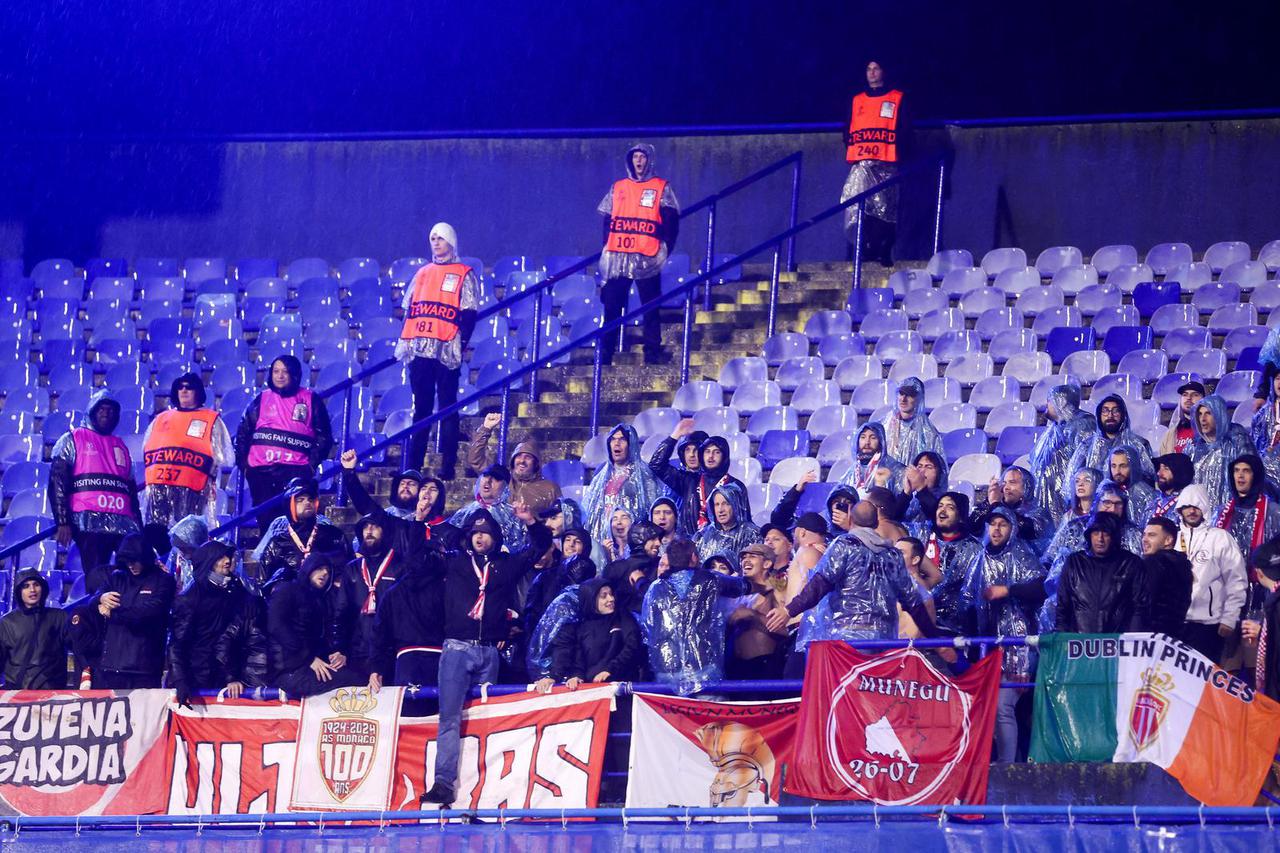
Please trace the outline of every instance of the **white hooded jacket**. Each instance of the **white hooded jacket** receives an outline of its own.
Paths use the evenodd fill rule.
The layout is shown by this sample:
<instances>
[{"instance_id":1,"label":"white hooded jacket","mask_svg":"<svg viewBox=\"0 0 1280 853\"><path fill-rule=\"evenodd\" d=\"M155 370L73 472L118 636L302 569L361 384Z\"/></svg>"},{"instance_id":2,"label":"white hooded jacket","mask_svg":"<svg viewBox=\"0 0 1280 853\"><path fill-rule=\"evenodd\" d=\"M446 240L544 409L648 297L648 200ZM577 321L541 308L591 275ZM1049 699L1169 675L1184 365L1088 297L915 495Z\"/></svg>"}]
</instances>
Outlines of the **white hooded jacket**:
<instances>
[{"instance_id":1,"label":"white hooded jacket","mask_svg":"<svg viewBox=\"0 0 1280 853\"><path fill-rule=\"evenodd\" d=\"M1181 492L1177 504L1180 518L1182 507L1198 507L1205 518L1196 528L1181 521L1175 549L1188 555L1193 571L1192 601L1187 615L1187 621L1205 624L1219 624L1234 628L1247 597L1248 585L1245 563L1234 539L1228 532L1214 526L1210 520L1213 513L1205 488L1193 483Z\"/></svg>"}]
</instances>

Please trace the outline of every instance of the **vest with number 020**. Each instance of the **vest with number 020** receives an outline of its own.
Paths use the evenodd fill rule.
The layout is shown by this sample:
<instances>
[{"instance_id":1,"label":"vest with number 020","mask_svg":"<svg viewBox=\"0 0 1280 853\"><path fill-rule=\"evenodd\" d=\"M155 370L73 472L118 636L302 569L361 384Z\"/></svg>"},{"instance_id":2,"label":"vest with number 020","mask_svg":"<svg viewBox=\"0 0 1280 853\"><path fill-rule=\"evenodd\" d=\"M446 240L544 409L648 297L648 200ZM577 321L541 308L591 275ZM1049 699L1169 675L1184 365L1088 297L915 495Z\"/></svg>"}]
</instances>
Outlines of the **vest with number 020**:
<instances>
[{"instance_id":1,"label":"vest with number 020","mask_svg":"<svg viewBox=\"0 0 1280 853\"><path fill-rule=\"evenodd\" d=\"M251 467L261 467L275 464L288 465L309 465L311 451L314 445L315 431L312 418L313 406L312 392L308 389L299 389L293 397L285 398L273 389L267 389L260 395L258 419L250 443L247 464Z\"/></svg>"},{"instance_id":2,"label":"vest with number 020","mask_svg":"<svg viewBox=\"0 0 1280 853\"><path fill-rule=\"evenodd\" d=\"M461 263L440 264L431 263L418 270L413 281L412 296L400 338L407 340L422 339L433 339L445 342L453 340L458 334L462 286L467 275L472 272L470 267Z\"/></svg>"},{"instance_id":3,"label":"vest with number 020","mask_svg":"<svg viewBox=\"0 0 1280 853\"><path fill-rule=\"evenodd\" d=\"M133 517L131 458L128 449L121 439L113 435L105 435L84 427L71 431L76 455L72 473L70 507L73 512L102 512Z\"/></svg>"},{"instance_id":4,"label":"vest with number 020","mask_svg":"<svg viewBox=\"0 0 1280 853\"><path fill-rule=\"evenodd\" d=\"M219 414L208 409L187 410L171 410L161 413L154 421L144 449L145 481L148 486L155 485L181 486L197 491L204 489L213 470L212 430Z\"/></svg>"},{"instance_id":5,"label":"vest with number 020","mask_svg":"<svg viewBox=\"0 0 1280 853\"><path fill-rule=\"evenodd\" d=\"M885 162L896 162L897 125L903 93L894 89L877 96L860 93L853 98L846 161L850 164L864 160L875 160Z\"/></svg>"},{"instance_id":6,"label":"vest with number 020","mask_svg":"<svg viewBox=\"0 0 1280 853\"><path fill-rule=\"evenodd\" d=\"M612 188L612 204L608 239L605 247L607 251L643 255L651 257L657 255L661 247L659 233L662 217L660 204L667 182L657 177L640 182L624 179L617 181Z\"/></svg>"}]
</instances>

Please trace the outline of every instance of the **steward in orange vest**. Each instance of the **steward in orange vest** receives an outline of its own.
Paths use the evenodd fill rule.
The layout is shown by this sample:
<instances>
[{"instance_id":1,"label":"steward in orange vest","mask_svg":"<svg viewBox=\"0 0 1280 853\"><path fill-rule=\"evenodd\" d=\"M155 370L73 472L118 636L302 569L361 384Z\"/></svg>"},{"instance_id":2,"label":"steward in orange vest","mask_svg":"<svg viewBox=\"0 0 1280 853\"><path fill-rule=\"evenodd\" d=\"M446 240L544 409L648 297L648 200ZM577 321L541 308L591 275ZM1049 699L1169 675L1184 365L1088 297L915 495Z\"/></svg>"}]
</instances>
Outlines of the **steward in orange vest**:
<instances>
[{"instance_id":1,"label":"steward in orange vest","mask_svg":"<svg viewBox=\"0 0 1280 853\"><path fill-rule=\"evenodd\" d=\"M225 423L216 411L204 407L206 396L202 380L193 372L180 377L172 384L171 408L157 416L151 423L144 438L143 456L146 490L146 523L164 525L166 529L188 515L201 515L211 527L216 525L217 477L220 468L232 461L231 439Z\"/></svg>"},{"instance_id":2,"label":"steward in orange vest","mask_svg":"<svg viewBox=\"0 0 1280 853\"><path fill-rule=\"evenodd\" d=\"M841 195L841 202L861 195L895 176L901 160L908 126L903 111L904 92L887 84L885 71L879 62L871 61L866 66L867 88L853 96L848 128L844 135L846 161L852 164ZM865 197L864 208L867 215L861 222L863 261L874 261L886 266L892 264L892 248L895 241L899 190L895 184ZM851 243L856 240L859 228L859 205L853 204L843 212L846 235Z\"/></svg>"}]
</instances>

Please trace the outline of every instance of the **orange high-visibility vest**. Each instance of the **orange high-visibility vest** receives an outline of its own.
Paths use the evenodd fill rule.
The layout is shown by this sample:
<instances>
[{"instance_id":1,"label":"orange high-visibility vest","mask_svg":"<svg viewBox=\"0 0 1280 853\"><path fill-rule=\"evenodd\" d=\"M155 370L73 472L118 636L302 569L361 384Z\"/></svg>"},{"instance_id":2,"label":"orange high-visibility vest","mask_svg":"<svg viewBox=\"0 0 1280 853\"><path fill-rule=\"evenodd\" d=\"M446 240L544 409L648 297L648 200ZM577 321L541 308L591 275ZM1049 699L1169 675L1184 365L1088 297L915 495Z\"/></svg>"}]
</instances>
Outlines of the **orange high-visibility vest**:
<instances>
[{"instance_id":1,"label":"orange high-visibility vest","mask_svg":"<svg viewBox=\"0 0 1280 853\"><path fill-rule=\"evenodd\" d=\"M413 293L400 338L408 340L428 338L447 342L453 340L459 332L460 303L463 283L472 268L462 263L441 264L431 263L418 270L413 281Z\"/></svg>"},{"instance_id":2,"label":"orange high-visibility vest","mask_svg":"<svg viewBox=\"0 0 1280 853\"><path fill-rule=\"evenodd\" d=\"M896 162L897 126L903 92L894 89L876 97L861 92L853 98L851 120L849 130L850 143L847 147L846 160L850 163L866 160L876 160L886 162Z\"/></svg>"},{"instance_id":3,"label":"orange high-visibility vest","mask_svg":"<svg viewBox=\"0 0 1280 853\"><path fill-rule=\"evenodd\" d=\"M204 489L213 471L212 431L219 414L204 408L189 411L169 410L156 417L143 452L146 485L182 486L199 492Z\"/></svg>"},{"instance_id":4,"label":"orange high-visibility vest","mask_svg":"<svg viewBox=\"0 0 1280 853\"><path fill-rule=\"evenodd\" d=\"M662 219L660 204L667 181L655 177L641 182L625 179L617 181L612 187L612 205L608 240L605 247L607 251L655 256L662 246L658 234Z\"/></svg>"}]
</instances>

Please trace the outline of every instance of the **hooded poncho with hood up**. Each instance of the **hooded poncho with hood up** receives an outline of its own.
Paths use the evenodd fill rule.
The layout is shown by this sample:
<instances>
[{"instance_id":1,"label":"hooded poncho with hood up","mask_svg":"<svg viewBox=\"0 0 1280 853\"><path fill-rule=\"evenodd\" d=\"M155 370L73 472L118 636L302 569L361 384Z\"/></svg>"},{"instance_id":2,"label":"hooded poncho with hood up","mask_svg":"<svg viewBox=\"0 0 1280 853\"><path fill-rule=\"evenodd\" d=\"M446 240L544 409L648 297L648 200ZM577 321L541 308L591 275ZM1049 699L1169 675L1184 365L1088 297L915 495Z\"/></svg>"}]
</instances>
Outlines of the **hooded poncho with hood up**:
<instances>
[{"instance_id":1,"label":"hooded poncho with hood up","mask_svg":"<svg viewBox=\"0 0 1280 853\"><path fill-rule=\"evenodd\" d=\"M327 660L331 653L342 649L336 598L332 593L332 582L337 572L341 571L341 564L327 555L313 553L303 562L295 577L281 583L268 600L268 639L270 671L273 682L284 675L309 666L314 659ZM328 582L321 589L312 586L310 574L322 565L329 568Z\"/></svg>"},{"instance_id":2,"label":"hooded poncho with hood up","mask_svg":"<svg viewBox=\"0 0 1280 853\"><path fill-rule=\"evenodd\" d=\"M1011 525L1010 537L999 549L993 546L988 532L968 570L964 596L965 607L973 611L975 628L980 635L1022 636L1036 633L1037 611L1045 599L1044 582L1045 573L1032 549L1020 537L1017 515L1007 507L1000 506L991 510L988 517L999 516ZM1033 678L1035 667L1035 650L1030 647L1005 647L1001 673L1006 680L1027 681ZM983 597L983 591L989 586L1004 586L1009 588L1008 596L988 602Z\"/></svg>"},{"instance_id":3,"label":"hooded poncho with hood up","mask_svg":"<svg viewBox=\"0 0 1280 853\"><path fill-rule=\"evenodd\" d=\"M1012 510L1018 520L1020 539L1038 555L1044 552L1056 531L1049 513L1036 501L1037 481L1028 469L1015 465L1005 468L999 481L1004 485L1010 473L1019 473L1023 486L1023 497L1016 506L1005 501L999 504ZM987 490L982 490L979 495L978 506L970 520L972 527L976 530L981 528L991 507L987 503Z\"/></svg>"},{"instance_id":4,"label":"hooded poncho with hood up","mask_svg":"<svg viewBox=\"0 0 1280 853\"><path fill-rule=\"evenodd\" d=\"M1228 469L1228 475L1237 463L1247 464L1253 472L1253 483L1248 493L1241 497L1234 488L1234 478L1228 501L1219 508L1213 522L1216 526L1229 532L1240 547L1242 555L1249 566L1254 564L1253 554L1260 547L1280 534L1280 503L1268 492L1263 461L1257 454L1247 453L1233 460Z\"/></svg>"},{"instance_id":5,"label":"hooded poncho with hood up","mask_svg":"<svg viewBox=\"0 0 1280 853\"><path fill-rule=\"evenodd\" d=\"M641 608L639 621L646 640L650 665L656 680L673 686L680 695L689 695L700 691L708 684L723 680L727 618L736 605L735 599L748 591L741 578L724 575L701 568L684 568L673 570L653 581L646 592Z\"/></svg>"},{"instance_id":6,"label":"hooded poncho with hood up","mask_svg":"<svg viewBox=\"0 0 1280 853\"><path fill-rule=\"evenodd\" d=\"M180 702L189 699L196 691L222 688L234 680L252 686L260 686L266 677L267 651L264 629L265 613L262 599L238 571L224 578L214 573L213 568L222 557L235 557L235 549L217 540L200 545L194 554L192 578L174 603L169 654L169 680Z\"/></svg>"},{"instance_id":7,"label":"hooded poncho with hood up","mask_svg":"<svg viewBox=\"0 0 1280 853\"><path fill-rule=\"evenodd\" d=\"M511 487L509 482L504 482L500 493L496 499L491 501L484 500L481 496L481 481L486 475L483 471L476 481L473 501L457 511L447 522L459 530L465 530L473 518L482 510L486 510L490 516L501 528L503 543L508 550L514 552L522 549L528 541L525 525L516 516L511 501Z\"/></svg>"},{"instance_id":8,"label":"hooded poncho with hood up","mask_svg":"<svg viewBox=\"0 0 1280 853\"><path fill-rule=\"evenodd\" d=\"M852 465L842 477L839 483L851 486L856 489L860 496L865 497L869 489L875 485L882 485L896 495L902 493L905 480L905 466L889 455L884 427L881 423L873 422L865 425L855 434L851 442ZM858 447L861 435L868 431L874 433L879 441L880 450L875 453L865 462L860 459ZM890 472L886 483L876 483L876 470L883 467Z\"/></svg>"},{"instance_id":9,"label":"hooded poncho with hood up","mask_svg":"<svg viewBox=\"0 0 1280 853\"><path fill-rule=\"evenodd\" d=\"M592 543L586 529L579 527L573 527L564 531L564 536L574 535L580 539L584 546L583 553L570 557L563 557L555 564L541 571L530 584L525 600L524 617L527 632L532 635L545 611L553 600L568 587L580 584L597 575L597 567L590 557Z\"/></svg>"},{"instance_id":10,"label":"hooded poncho with hood up","mask_svg":"<svg viewBox=\"0 0 1280 853\"><path fill-rule=\"evenodd\" d=\"M70 641L68 613L60 608L46 606L50 588L47 581L36 569L25 569L17 572L13 582L13 608L0 619L0 669L3 673L5 686L9 690L45 690L65 688L67 675L67 651ZM21 587L29 580L35 580L43 591L36 607L24 607L21 598Z\"/></svg>"},{"instance_id":11,"label":"hooded poncho with hood up","mask_svg":"<svg viewBox=\"0 0 1280 853\"><path fill-rule=\"evenodd\" d=\"M511 474L510 492L512 505L524 503L538 516L550 509L561 496L561 490L558 484L544 477L541 470L542 460L541 452L535 439L529 438L514 446L506 461ZM482 423L476 430L466 449L466 465L473 470L481 471L496 461L489 448L490 441L495 430L488 428ZM532 455L534 462L532 470L523 476L517 472L515 462L517 456L525 453Z\"/></svg>"},{"instance_id":12,"label":"hooded poncho with hood up","mask_svg":"<svg viewBox=\"0 0 1280 853\"><path fill-rule=\"evenodd\" d=\"M962 635L969 627L963 595L970 570L983 544L968 531L969 499L964 493L947 492L941 497L949 497L955 502L958 512L957 529L945 534L937 530L936 519L930 522L924 536L919 537L924 545L926 556L937 564L942 574L942 579L931 591L934 603L935 619L939 628Z\"/></svg>"},{"instance_id":13,"label":"hooded poncho with hood up","mask_svg":"<svg viewBox=\"0 0 1280 853\"><path fill-rule=\"evenodd\" d=\"M302 364L294 355L285 354L275 357L267 371L266 390L260 393L246 406L235 437L236 466L242 470L247 469L250 449L258 422L263 395L269 391L277 394L286 401L297 396L302 383ZM310 416L314 435L308 453L310 467L315 467L329 457L334 445L330 417L323 400L318 394L311 394L312 409ZM275 387L272 377L272 369L277 364L282 364L288 372L289 380L285 387Z\"/></svg>"},{"instance_id":14,"label":"hooded poncho with hood up","mask_svg":"<svg viewBox=\"0 0 1280 853\"><path fill-rule=\"evenodd\" d=\"M128 498L133 514L127 515L109 512L84 511L74 512L70 509L77 450L74 437L75 429L86 429L111 436L119 422L120 404L108 389L102 389L94 393L90 401L86 425L69 431L60 437L52 450L49 480L49 500L57 525L70 525L81 532L123 535L140 530L141 511L131 468L126 476L132 484L132 490ZM102 406L111 407L114 411L110 427L103 432L95 425L95 412Z\"/></svg>"},{"instance_id":15,"label":"hooded poncho with hood up","mask_svg":"<svg viewBox=\"0 0 1280 853\"><path fill-rule=\"evenodd\" d=\"M202 545L209 541L209 527L200 516L190 515L177 522L169 531L169 536L172 547L166 560L166 569L175 576L180 587L185 588L191 580L194 569L193 557L189 557Z\"/></svg>"},{"instance_id":16,"label":"hooded poncho with hood up","mask_svg":"<svg viewBox=\"0 0 1280 853\"><path fill-rule=\"evenodd\" d=\"M661 538L661 530L649 521L638 521L632 525L628 532L627 539L628 556L611 561L605 565L601 574L613 586L621 607L633 607L634 603L629 578L634 571L642 571L647 578L652 578L656 572L659 560L657 556L650 557L643 547L645 543L654 538Z\"/></svg>"},{"instance_id":17,"label":"hooded poncho with hood up","mask_svg":"<svg viewBox=\"0 0 1280 853\"><path fill-rule=\"evenodd\" d=\"M935 636L933 618L925 608L919 588L907 569L900 553L891 543L871 529L855 526L848 533L833 540L819 561L805 587L786 607L793 616L826 600L831 615L824 622L813 625L807 636L807 642L820 640L895 639L898 631L898 605L909 613L926 636Z\"/></svg>"},{"instance_id":18,"label":"hooded poncho with hood up","mask_svg":"<svg viewBox=\"0 0 1280 853\"><path fill-rule=\"evenodd\" d=\"M1265 459L1280 455L1280 400L1275 393L1274 382L1268 384L1265 404L1255 412L1251 420L1250 435L1258 454Z\"/></svg>"},{"instance_id":19,"label":"hooded poncho with hood up","mask_svg":"<svg viewBox=\"0 0 1280 853\"><path fill-rule=\"evenodd\" d=\"M1121 445L1112 450L1112 455L1121 454L1127 457L1130 472L1128 485L1118 486L1127 492L1127 520L1142 528L1151 516L1157 496L1156 491L1142 472L1140 456L1131 446ZM1108 465L1111 461L1109 456Z\"/></svg>"},{"instance_id":20,"label":"hooded poncho with hood up","mask_svg":"<svg viewBox=\"0 0 1280 853\"><path fill-rule=\"evenodd\" d=\"M634 428L624 423L615 427L608 435L609 440L620 433L626 437L628 444L627 459L619 465L610 456L595 473L583 496L583 508L587 514L586 527L594 542L602 542L612 535L610 528L615 508L623 508L634 519L644 519L654 500L668 495L668 490L654 475L650 468L641 458L641 442Z\"/></svg>"},{"instance_id":21,"label":"hooded poncho with hood up","mask_svg":"<svg viewBox=\"0 0 1280 853\"><path fill-rule=\"evenodd\" d=\"M603 250L598 265L600 275L605 280L621 278L644 279L659 275L666 261L670 248L676 241L679 228L680 206L671 185L667 182L658 201L662 219L657 236L660 242L658 252L653 256ZM626 180L643 182L655 176L655 147L646 143L637 143L628 148L625 156ZM604 218L604 239L607 246L613 207L613 187L612 184L596 209ZM632 154L638 151L644 153L648 159L643 173L637 174L632 163Z\"/></svg>"},{"instance_id":22,"label":"hooded poncho with hood up","mask_svg":"<svg viewBox=\"0 0 1280 853\"><path fill-rule=\"evenodd\" d=\"M217 417L212 420L211 439L213 460L212 473L202 490L198 491L182 486L152 484L145 487L146 505L145 518L148 523L157 523L169 528L180 519L193 514L202 516L210 527L217 526L217 481L220 470L234 464L235 455L230 434L223 418ZM171 387L170 405L173 410L184 411L178 401L178 385L189 383L196 388L196 404L189 411L204 408L207 397L203 383L198 374L188 373L177 378ZM144 446L148 442L158 419L153 419L144 436Z\"/></svg>"},{"instance_id":23,"label":"hooded poncho with hood up","mask_svg":"<svg viewBox=\"0 0 1280 853\"><path fill-rule=\"evenodd\" d=\"M1216 510L1224 506L1234 493L1230 469L1230 462L1253 451L1253 445L1243 428L1231 422L1226 402L1219 396L1215 394L1204 397L1192 410L1192 418L1196 432L1190 455L1195 468L1194 482L1204 487L1211 504ZM1200 412L1205 409L1212 415L1215 425L1215 432L1212 441L1206 437L1200 425Z\"/></svg>"},{"instance_id":24,"label":"hooded poncho with hood up","mask_svg":"<svg viewBox=\"0 0 1280 853\"><path fill-rule=\"evenodd\" d=\"M1037 438L1029 455L1030 468L1037 473L1040 487L1037 494L1039 504L1049 512L1055 526L1060 523L1071 503L1063 496L1072 471L1070 465L1074 452L1096 428L1096 419L1080 410L1080 388L1075 385L1059 385L1052 388L1048 397L1048 410L1050 414L1047 425Z\"/></svg>"},{"instance_id":25,"label":"hooded poncho with hood up","mask_svg":"<svg viewBox=\"0 0 1280 853\"><path fill-rule=\"evenodd\" d=\"M551 675L557 682L577 678L590 683L599 673L607 673L610 681L626 681L634 679L638 673L642 647L640 629L630 612L616 606L611 614L601 614L597 608L597 598L603 588L613 586L601 578L594 578L583 583L577 588L578 620L563 625L554 639L551 650Z\"/></svg>"},{"instance_id":26,"label":"hooded poncho with hood up","mask_svg":"<svg viewBox=\"0 0 1280 853\"><path fill-rule=\"evenodd\" d=\"M1092 468L1082 468L1071 473L1064 483L1062 498L1066 507L1062 520L1058 524L1058 530L1072 518L1077 518L1090 514L1090 511L1080 512L1077 507L1076 488L1077 483L1082 477L1088 479L1093 490L1091 493L1089 502L1091 506L1100 484L1105 479L1100 470Z\"/></svg>"},{"instance_id":27,"label":"hooded poncho with hood up","mask_svg":"<svg viewBox=\"0 0 1280 853\"><path fill-rule=\"evenodd\" d=\"M938 472L937 486L921 488L908 496L904 495L899 497L899 501L906 500L906 508L901 514L904 525L912 536L923 540L927 536L932 524L937 502L948 491L949 468L943 455L930 451L925 451L912 458L910 465L914 466L923 458L931 459Z\"/></svg>"},{"instance_id":28,"label":"hooded poncho with hood up","mask_svg":"<svg viewBox=\"0 0 1280 853\"><path fill-rule=\"evenodd\" d=\"M678 442L668 437L661 443L648 464L654 475L672 491L677 507L677 532L691 538L702 528L706 499L717 485L730 482L746 487L739 480L728 473L730 463L729 444L722 436L707 437L697 445L700 464L699 471L690 471L671 462L672 451L677 449L679 458L683 463L683 448L689 435ZM705 450L710 447L717 447L721 453L721 463L713 470L705 465Z\"/></svg>"},{"instance_id":29,"label":"hooded poncho with hood up","mask_svg":"<svg viewBox=\"0 0 1280 853\"><path fill-rule=\"evenodd\" d=\"M924 409L924 385L918 378L911 377L899 382L899 388L908 387L914 389L917 403L915 414L909 419L903 419L895 403L890 412L885 415L880 424L884 427L885 446L887 454L904 465L911 464L920 453L930 451L943 456L944 450L941 435L926 415Z\"/></svg>"},{"instance_id":30,"label":"hooded poncho with hood up","mask_svg":"<svg viewBox=\"0 0 1280 853\"><path fill-rule=\"evenodd\" d=\"M1084 437L1071 458L1068 469L1071 473L1088 466L1108 473L1110 453L1118 446L1127 445L1133 448L1139 457L1144 475L1148 481L1154 479L1154 469L1149 443L1132 429L1126 403L1120 395L1110 394L1098 402L1096 409L1096 430ZM1102 406L1109 402L1117 404L1122 415L1118 431L1115 435L1107 435L1103 431L1100 413Z\"/></svg>"},{"instance_id":31,"label":"hooded poncho with hood up","mask_svg":"<svg viewBox=\"0 0 1280 853\"><path fill-rule=\"evenodd\" d=\"M740 550L748 545L764 542L760 530L751 520L745 489L737 482L728 482L715 487L706 501L705 510L709 522L695 535L694 540L700 561L717 555L726 556L735 566ZM714 511L714 500L717 495L727 501L733 510L733 518L728 525L722 526L716 519Z\"/></svg>"},{"instance_id":32,"label":"hooded poncho with hood up","mask_svg":"<svg viewBox=\"0 0 1280 853\"><path fill-rule=\"evenodd\" d=\"M95 669L153 677L157 687L165 662L165 648L175 590L174 580L157 563L155 553L140 534L130 534L123 539L116 552L116 566L101 589L75 614L81 623L98 623L101 629L101 652ZM118 592L121 605L113 610L109 619L100 616L98 606L102 593ZM127 566L134 562L142 563L142 572L135 576Z\"/></svg>"},{"instance_id":33,"label":"hooded poncho with hood up","mask_svg":"<svg viewBox=\"0 0 1280 853\"><path fill-rule=\"evenodd\" d=\"M1098 633L1109 634L1148 630L1150 604L1145 572L1140 558L1122 547L1118 533L1122 521L1109 513L1098 513L1086 526L1086 546L1068 557L1057 588L1056 628L1060 631L1094 634ZM1105 532L1110 536L1110 547L1104 556L1096 556L1087 537L1094 531Z\"/></svg>"},{"instance_id":34,"label":"hooded poncho with hood up","mask_svg":"<svg viewBox=\"0 0 1280 853\"><path fill-rule=\"evenodd\" d=\"M1194 464L1186 453L1173 452L1156 458L1154 462L1158 470L1161 466L1168 467L1172 475L1172 480L1168 490L1158 489L1154 493L1150 513L1152 517L1157 516L1168 518L1176 524L1180 521L1176 508L1178 495L1194 481Z\"/></svg>"}]
</instances>

